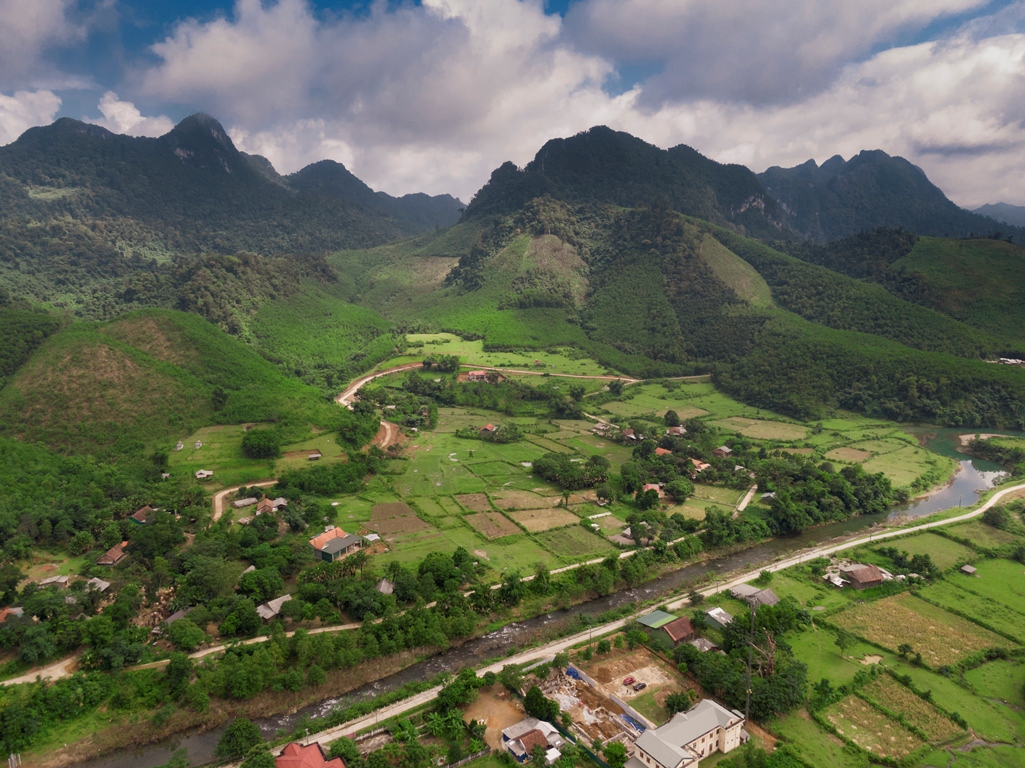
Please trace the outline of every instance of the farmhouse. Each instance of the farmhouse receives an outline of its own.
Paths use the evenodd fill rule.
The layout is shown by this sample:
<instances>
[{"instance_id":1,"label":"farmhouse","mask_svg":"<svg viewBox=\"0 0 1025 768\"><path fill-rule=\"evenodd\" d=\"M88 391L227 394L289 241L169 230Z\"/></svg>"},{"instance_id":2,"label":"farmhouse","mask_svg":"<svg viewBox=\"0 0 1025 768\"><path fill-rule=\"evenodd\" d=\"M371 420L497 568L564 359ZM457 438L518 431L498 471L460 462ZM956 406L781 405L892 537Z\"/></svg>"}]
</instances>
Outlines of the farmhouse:
<instances>
[{"instance_id":1,"label":"farmhouse","mask_svg":"<svg viewBox=\"0 0 1025 768\"><path fill-rule=\"evenodd\" d=\"M691 458L690 460L698 472L702 472L709 468L710 464L701 461L695 458Z\"/></svg>"},{"instance_id":2,"label":"farmhouse","mask_svg":"<svg viewBox=\"0 0 1025 768\"><path fill-rule=\"evenodd\" d=\"M689 641L694 637L695 631L691 622L687 617L680 617L669 623L662 626L661 630L667 635L674 646Z\"/></svg>"},{"instance_id":3,"label":"farmhouse","mask_svg":"<svg viewBox=\"0 0 1025 768\"><path fill-rule=\"evenodd\" d=\"M546 760L550 765L561 756L559 750L565 745L565 741L558 732L550 723L531 717L503 730L503 745L513 756L518 762L522 763L529 759L534 748L538 746L544 747L546 751Z\"/></svg>"},{"instance_id":4,"label":"farmhouse","mask_svg":"<svg viewBox=\"0 0 1025 768\"><path fill-rule=\"evenodd\" d=\"M860 590L879 585L884 581L883 575L879 568L873 565L857 564L852 564L845 566L841 566L840 571L841 576L852 586L856 589Z\"/></svg>"},{"instance_id":5,"label":"farmhouse","mask_svg":"<svg viewBox=\"0 0 1025 768\"><path fill-rule=\"evenodd\" d=\"M258 502L257 498L250 497L233 501L233 508L242 508L256 504Z\"/></svg>"},{"instance_id":6,"label":"farmhouse","mask_svg":"<svg viewBox=\"0 0 1025 768\"><path fill-rule=\"evenodd\" d=\"M40 587L52 585L61 588L68 588L70 581L70 577L66 575L57 575L40 580L39 585Z\"/></svg>"},{"instance_id":7,"label":"farmhouse","mask_svg":"<svg viewBox=\"0 0 1025 768\"><path fill-rule=\"evenodd\" d=\"M292 599L291 595L287 594L256 607L257 612L264 620L269 621L279 614L284 603Z\"/></svg>"},{"instance_id":8,"label":"farmhouse","mask_svg":"<svg viewBox=\"0 0 1025 768\"><path fill-rule=\"evenodd\" d=\"M90 579L86 582L88 588L92 588L101 593L105 592L110 587L110 583L95 577Z\"/></svg>"},{"instance_id":9,"label":"farmhouse","mask_svg":"<svg viewBox=\"0 0 1025 768\"><path fill-rule=\"evenodd\" d=\"M724 458L729 456L733 453L732 449L724 445L717 448L712 451L713 456L720 458Z\"/></svg>"},{"instance_id":10,"label":"farmhouse","mask_svg":"<svg viewBox=\"0 0 1025 768\"><path fill-rule=\"evenodd\" d=\"M272 513L276 511L273 501L265 498L258 505L256 514L259 515L267 513Z\"/></svg>"},{"instance_id":11,"label":"farmhouse","mask_svg":"<svg viewBox=\"0 0 1025 768\"><path fill-rule=\"evenodd\" d=\"M22 607L14 606L7 606L0 610L0 624L4 623L8 618L13 617L20 618L24 615L24 610Z\"/></svg>"},{"instance_id":12,"label":"farmhouse","mask_svg":"<svg viewBox=\"0 0 1025 768\"><path fill-rule=\"evenodd\" d=\"M331 526L322 534L309 540L314 550L315 558L325 561L330 562L340 559L361 547L364 539L356 534L348 534L342 529Z\"/></svg>"},{"instance_id":13,"label":"farmhouse","mask_svg":"<svg viewBox=\"0 0 1025 768\"><path fill-rule=\"evenodd\" d=\"M762 605L774 605L778 603L779 599L771 589L760 589L748 584L742 584L729 590L732 596L749 604L753 604L756 609Z\"/></svg>"},{"instance_id":14,"label":"farmhouse","mask_svg":"<svg viewBox=\"0 0 1025 768\"><path fill-rule=\"evenodd\" d=\"M719 650L715 644L704 638L696 638L687 642L702 652L706 652Z\"/></svg>"},{"instance_id":15,"label":"farmhouse","mask_svg":"<svg viewBox=\"0 0 1025 768\"><path fill-rule=\"evenodd\" d=\"M482 370L478 370L474 371L470 371L467 376L468 381L475 382L486 381L486 371Z\"/></svg>"},{"instance_id":16,"label":"farmhouse","mask_svg":"<svg viewBox=\"0 0 1025 768\"><path fill-rule=\"evenodd\" d=\"M688 711L676 714L668 723L656 729L644 731L634 743L636 757L646 766L653 768L688 768L714 752L728 753L746 741L748 736L743 730L745 720L742 714L734 710L729 710L710 699L704 699Z\"/></svg>"},{"instance_id":17,"label":"farmhouse","mask_svg":"<svg viewBox=\"0 0 1025 768\"><path fill-rule=\"evenodd\" d=\"M394 584L386 578L381 578L374 587L380 593L384 595L390 595L394 593Z\"/></svg>"},{"instance_id":18,"label":"farmhouse","mask_svg":"<svg viewBox=\"0 0 1025 768\"><path fill-rule=\"evenodd\" d=\"M489 423L479 430L479 436L482 438L493 435L497 432L497 428L492 424Z\"/></svg>"},{"instance_id":19,"label":"farmhouse","mask_svg":"<svg viewBox=\"0 0 1025 768\"><path fill-rule=\"evenodd\" d=\"M734 617L720 607L715 607L705 611L705 620L708 625L714 628L723 629L732 622Z\"/></svg>"},{"instance_id":20,"label":"farmhouse","mask_svg":"<svg viewBox=\"0 0 1025 768\"><path fill-rule=\"evenodd\" d=\"M642 493L652 490L655 491L660 499L664 498L664 492L660 484L654 483L650 483L643 486Z\"/></svg>"},{"instance_id":21,"label":"farmhouse","mask_svg":"<svg viewBox=\"0 0 1025 768\"><path fill-rule=\"evenodd\" d=\"M145 525L151 513L156 511L148 505L141 508L131 515L130 518L135 524Z\"/></svg>"},{"instance_id":22,"label":"farmhouse","mask_svg":"<svg viewBox=\"0 0 1025 768\"><path fill-rule=\"evenodd\" d=\"M128 543L126 541L114 546L101 556L97 561L98 565L111 566L116 566L126 555L124 549Z\"/></svg>"},{"instance_id":23,"label":"farmhouse","mask_svg":"<svg viewBox=\"0 0 1025 768\"><path fill-rule=\"evenodd\" d=\"M677 437L681 437L687 434L686 428L682 426L676 426L667 428L666 435Z\"/></svg>"},{"instance_id":24,"label":"farmhouse","mask_svg":"<svg viewBox=\"0 0 1025 768\"><path fill-rule=\"evenodd\" d=\"M672 452L673 451L659 447L655 449L655 455L660 457L661 456L672 455Z\"/></svg>"},{"instance_id":25,"label":"farmhouse","mask_svg":"<svg viewBox=\"0 0 1025 768\"><path fill-rule=\"evenodd\" d=\"M638 436L633 429L627 429L622 431L622 435L625 439L637 441Z\"/></svg>"},{"instance_id":26,"label":"farmhouse","mask_svg":"<svg viewBox=\"0 0 1025 768\"><path fill-rule=\"evenodd\" d=\"M344 761L340 757L327 760L321 745L315 742L310 745L304 746L296 742L292 742L285 746L282 752L275 759L276 768L346 768Z\"/></svg>"}]
</instances>

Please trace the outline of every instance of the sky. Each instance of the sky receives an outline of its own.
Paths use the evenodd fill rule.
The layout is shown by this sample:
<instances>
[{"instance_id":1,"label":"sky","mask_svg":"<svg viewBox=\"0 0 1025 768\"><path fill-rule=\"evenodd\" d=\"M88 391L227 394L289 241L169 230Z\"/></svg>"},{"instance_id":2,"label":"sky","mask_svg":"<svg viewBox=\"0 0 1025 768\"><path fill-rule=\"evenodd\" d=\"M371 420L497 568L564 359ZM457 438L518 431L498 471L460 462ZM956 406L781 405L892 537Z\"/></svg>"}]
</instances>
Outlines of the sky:
<instances>
[{"instance_id":1,"label":"sky","mask_svg":"<svg viewBox=\"0 0 1025 768\"><path fill-rule=\"evenodd\" d=\"M186 115L203 111L219 119L240 149L267 157L282 174L323 158L339 161L374 188L398 195L411 192L450 193L468 201L503 161L525 165L546 141L605 124L664 148L686 143L717 161L742 163L755 171L877 149L912 160L957 203L968 208L999 201L1025 205L1025 0L467 0L348 0L0 0L0 145L12 142L27 128L65 116L96 123L118 133L159 137Z\"/></svg>"}]
</instances>

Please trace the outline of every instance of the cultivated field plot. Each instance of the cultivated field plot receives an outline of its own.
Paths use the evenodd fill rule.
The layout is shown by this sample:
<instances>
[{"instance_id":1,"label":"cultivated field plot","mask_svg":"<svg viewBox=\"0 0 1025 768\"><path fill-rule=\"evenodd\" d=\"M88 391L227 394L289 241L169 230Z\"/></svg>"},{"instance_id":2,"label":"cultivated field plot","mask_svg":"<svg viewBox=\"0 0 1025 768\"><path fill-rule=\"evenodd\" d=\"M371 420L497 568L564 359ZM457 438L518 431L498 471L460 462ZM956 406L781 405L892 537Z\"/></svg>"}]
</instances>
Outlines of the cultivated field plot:
<instances>
[{"instance_id":1,"label":"cultivated field plot","mask_svg":"<svg viewBox=\"0 0 1025 768\"><path fill-rule=\"evenodd\" d=\"M977 625L907 594L896 596L854 606L831 618L836 624L881 646L893 650L906 643L922 655L926 663L933 667L952 664L977 651L993 647L1012 648L1013 643Z\"/></svg>"},{"instance_id":2,"label":"cultivated field plot","mask_svg":"<svg viewBox=\"0 0 1025 768\"><path fill-rule=\"evenodd\" d=\"M572 526L566 528L539 533L534 538L555 555L564 559L572 561L602 556L617 551L608 541L586 530L580 526Z\"/></svg>"},{"instance_id":3,"label":"cultivated field plot","mask_svg":"<svg viewBox=\"0 0 1025 768\"><path fill-rule=\"evenodd\" d=\"M892 547L910 554L928 554L936 565L943 570L951 568L958 563L967 561L975 556L975 552L961 544L934 533L927 532L885 544Z\"/></svg>"},{"instance_id":4,"label":"cultivated field plot","mask_svg":"<svg viewBox=\"0 0 1025 768\"><path fill-rule=\"evenodd\" d=\"M403 502L390 502L376 505L371 512L371 517L368 527L377 532L388 540L398 535L419 532L429 530L430 526L418 517L413 509Z\"/></svg>"},{"instance_id":5,"label":"cultivated field plot","mask_svg":"<svg viewBox=\"0 0 1025 768\"><path fill-rule=\"evenodd\" d=\"M450 516L451 512L435 499L430 497L423 497L415 500L415 506L428 517L435 518L442 518Z\"/></svg>"},{"instance_id":6,"label":"cultivated field plot","mask_svg":"<svg viewBox=\"0 0 1025 768\"><path fill-rule=\"evenodd\" d=\"M487 495L483 493L465 494L455 496L455 498L464 508L473 512L483 512L491 509L490 503Z\"/></svg>"},{"instance_id":7,"label":"cultivated field plot","mask_svg":"<svg viewBox=\"0 0 1025 768\"><path fill-rule=\"evenodd\" d=\"M854 742L864 749L881 757L902 758L924 745L921 739L898 722L892 719L859 697L848 696L824 711L825 717L837 730L840 734Z\"/></svg>"},{"instance_id":8,"label":"cultivated field plot","mask_svg":"<svg viewBox=\"0 0 1025 768\"><path fill-rule=\"evenodd\" d=\"M672 407L672 403L660 402L652 402L648 397L638 396L633 399L621 402L617 401L608 403L603 407L612 414L629 418L651 413L661 418ZM708 411L700 408L683 406L674 409L682 420L708 415Z\"/></svg>"},{"instance_id":9,"label":"cultivated field plot","mask_svg":"<svg viewBox=\"0 0 1025 768\"><path fill-rule=\"evenodd\" d=\"M814 449L809 447L794 448L792 447L783 447L778 449L780 452L793 455L798 455L809 456L814 453Z\"/></svg>"},{"instance_id":10,"label":"cultivated field plot","mask_svg":"<svg viewBox=\"0 0 1025 768\"><path fill-rule=\"evenodd\" d=\"M503 510L534 509L547 508L552 504L550 499L528 491L502 491L492 496L492 503L498 508Z\"/></svg>"},{"instance_id":11,"label":"cultivated field plot","mask_svg":"<svg viewBox=\"0 0 1025 768\"><path fill-rule=\"evenodd\" d=\"M1025 641L1025 615L1003 603L974 593L970 589L975 580L959 573L949 575L948 580L933 584L921 590L922 597L945 608L949 608L1015 639L1020 643ZM1017 608L1024 608L1025 604L1018 603Z\"/></svg>"},{"instance_id":12,"label":"cultivated field plot","mask_svg":"<svg viewBox=\"0 0 1025 768\"><path fill-rule=\"evenodd\" d=\"M904 722L922 731L930 742L943 742L961 733L962 729L932 704L926 701L885 673L871 683L862 688L861 692L874 703L904 718Z\"/></svg>"},{"instance_id":13,"label":"cultivated field plot","mask_svg":"<svg viewBox=\"0 0 1025 768\"><path fill-rule=\"evenodd\" d=\"M543 452L568 453L574 452L568 447L545 437L534 435L527 435L525 438L528 442L542 449Z\"/></svg>"},{"instance_id":14,"label":"cultivated field plot","mask_svg":"<svg viewBox=\"0 0 1025 768\"><path fill-rule=\"evenodd\" d=\"M739 491L734 489L716 486L698 484L694 484L694 491L693 498L712 502L731 509L736 506L746 493L746 491Z\"/></svg>"},{"instance_id":15,"label":"cultivated field plot","mask_svg":"<svg viewBox=\"0 0 1025 768\"><path fill-rule=\"evenodd\" d=\"M465 520L476 530L489 539L495 539L520 533L522 531L513 523L501 514L493 512L483 512L465 516Z\"/></svg>"},{"instance_id":16,"label":"cultivated field plot","mask_svg":"<svg viewBox=\"0 0 1025 768\"><path fill-rule=\"evenodd\" d=\"M832 461L838 461L856 463L862 462L872 458L873 454L867 451L849 447L841 447L829 451L824 454L825 458Z\"/></svg>"},{"instance_id":17,"label":"cultivated field plot","mask_svg":"<svg viewBox=\"0 0 1025 768\"><path fill-rule=\"evenodd\" d=\"M808 433L808 429L802 426L783 422L737 417L732 417L711 422L714 425L724 429L737 432L747 437L756 439L790 441L804 439Z\"/></svg>"},{"instance_id":18,"label":"cultivated field plot","mask_svg":"<svg viewBox=\"0 0 1025 768\"><path fill-rule=\"evenodd\" d=\"M973 520L966 523L953 526L948 529L952 535L967 539L973 543L990 549L999 550L1014 544L1022 539L1015 535L988 525L979 520Z\"/></svg>"},{"instance_id":19,"label":"cultivated field plot","mask_svg":"<svg viewBox=\"0 0 1025 768\"><path fill-rule=\"evenodd\" d=\"M530 532L536 532L545 531L556 528L560 528L579 523L580 518L566 509L551 508L538 510L526 510L507 513L510 518Z\"/></svg>"},{"instance_id":20,"label":"cultivated field plot","mask_svg":"<svg viewBox=\"0 0 1025 768\"><path fill-rule=\"evenodd\" d=\"M870 459L863 464L864 469L871 474L881 472L888 477L896 487L907 486L937 463L937 457L924 449L908 445L888 454Z\"/></svg>"}]
</instances>

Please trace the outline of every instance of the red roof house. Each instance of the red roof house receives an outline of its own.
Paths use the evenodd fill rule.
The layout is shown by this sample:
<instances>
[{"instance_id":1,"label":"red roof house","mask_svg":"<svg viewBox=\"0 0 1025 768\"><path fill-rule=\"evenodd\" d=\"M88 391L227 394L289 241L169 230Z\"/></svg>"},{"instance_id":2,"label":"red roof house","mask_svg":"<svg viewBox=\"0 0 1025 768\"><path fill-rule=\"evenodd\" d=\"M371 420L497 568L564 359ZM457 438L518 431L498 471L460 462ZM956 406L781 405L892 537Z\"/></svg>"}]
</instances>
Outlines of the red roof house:
<instances>
[{"instance_id":1,"label":"red roof house","mask_svg":"<svg viewBox=\"0 0 1025 768\"><path fill-rule=\"evenodd\" d=\"M661 627L661 629L667 633L674 644L689 640L693 638L695 633L692 623L687 617L681 617Z\"/></svg>"},{"instance_id":2,"label":"red roof house","mask_svg":"<svg viewBox=\"0 0 1025 768\"><path fill-rule=\"evenodd\" d=\"M344 761L340 758L326 759L323 749L319 743L303 746L295 741L287 745L279 756L275 758L276 768L337 768L346 768Z\"/></svg>"},{"instance_id":3,"label":"red roof house","mask_svg":"<svg viewBox=\"0 0 1025 768\"><path fill-rule=\"evenodd\" d=\"M672 455L672 452L673 451L659 447L655 449L655 456L661 456Z\"/></svg>"}]
</instances>

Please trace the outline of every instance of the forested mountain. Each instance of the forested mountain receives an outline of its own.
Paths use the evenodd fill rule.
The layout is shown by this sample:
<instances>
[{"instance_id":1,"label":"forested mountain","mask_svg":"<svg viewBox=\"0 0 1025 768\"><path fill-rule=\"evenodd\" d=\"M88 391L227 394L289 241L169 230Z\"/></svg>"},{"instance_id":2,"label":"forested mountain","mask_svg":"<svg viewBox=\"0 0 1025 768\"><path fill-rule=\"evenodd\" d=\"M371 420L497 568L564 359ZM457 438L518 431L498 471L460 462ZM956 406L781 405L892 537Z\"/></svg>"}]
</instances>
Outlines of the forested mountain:
<instances>
[{"instance_id":1,"label":"forested mountain","mask_svg":"<svg viewBox=\"0 0 1025 768\"><path fill-rule=\"evenodd\" d=\"M999 231L1025 238L1025 231L1009 230L1007 225L960 208L948 199L941 190L931 183L923 171L906 160L876 151L863 151L848 161L839 156L834 156L819 166L812 160L792 168L771 167L757 177L785 212L785 221L803 237L826 242L880 227L905 228L922 235L945 237L983 236Z\"/></svg>"},{"instance_id":2,"label":"forested mountain","mask_svg":"<svg viewBox=\"0 0 1025 768\"><path fill-rule=\"evenodd\" d=\"M375 192L341 164L330 160L324 160L310 165L285 178L285 182L293 189L306 196L322 197L356 205L390 216L413 225L419 230L425 230L439 226L449 226L457 222L465 206L462 202L450 195L429 196L421 193L405 195L397 198L382 192Z\"/></svg>"},{"instance_id":3,"label":"forested mountain","mask_svg":"<svg viewBox=\"0 0 1025 768\"><path fill-rule=\"evenodd\" d=\"M490 180L475 196L464 214L467 219L493 214L511 214L532 199L546 195L571 203L594 203L633 207L665 199L677 211L720 224L731 224L754 237L781 237L790 233L784 214L749 169L742 166L720 164L683 145L663 150L626 133L599 126L566 139L554 139L546 143L522 171L508 161L493 173Z\"/></svg>"},{"instance_id":4,"label":"forested mountain","mask_svg":"<svg viewBox=\"0 0 1025 768\"><path fill-rule=\"evenodd\" d=\"M1025 227L1025 206L1014 205L1001 202L994 204L987 204L973 210L973 212L980 215L986 216L1000 222L1018 227Z\"/></svg>"}]
</instances>

